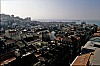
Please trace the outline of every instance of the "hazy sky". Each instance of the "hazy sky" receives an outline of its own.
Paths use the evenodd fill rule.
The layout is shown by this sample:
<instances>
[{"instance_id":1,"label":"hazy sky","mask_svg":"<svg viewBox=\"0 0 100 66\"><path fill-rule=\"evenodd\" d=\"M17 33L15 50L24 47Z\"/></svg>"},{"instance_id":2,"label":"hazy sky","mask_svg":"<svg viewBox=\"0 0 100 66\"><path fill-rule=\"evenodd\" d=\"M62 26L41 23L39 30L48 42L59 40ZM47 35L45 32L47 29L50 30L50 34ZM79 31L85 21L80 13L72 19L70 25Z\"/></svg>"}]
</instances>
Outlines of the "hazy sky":
<instances>
[{"instance_id":1,"label":"hazy sky","mask_svg":"<svg viewBox=\"0 0 100 66\"><path fill-rule=\"evenodd\" d=\"M33 18L31 19L82 19L86 20L84 19L100 20L100 0L1 0L1 13L10 14L10 15L14 14L16 16L25 17L29 16Z\"/></svg>"}]
</instances>

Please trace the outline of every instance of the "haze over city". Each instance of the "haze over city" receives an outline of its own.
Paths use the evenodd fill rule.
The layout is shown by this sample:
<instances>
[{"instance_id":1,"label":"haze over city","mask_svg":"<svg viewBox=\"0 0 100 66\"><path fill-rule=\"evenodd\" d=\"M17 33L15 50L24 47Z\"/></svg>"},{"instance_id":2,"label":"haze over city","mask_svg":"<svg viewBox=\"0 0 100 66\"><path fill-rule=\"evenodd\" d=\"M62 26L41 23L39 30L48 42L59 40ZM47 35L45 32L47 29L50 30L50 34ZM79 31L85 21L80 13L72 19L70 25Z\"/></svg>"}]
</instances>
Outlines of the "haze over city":
<instances>
[{"instance_id":1,"label":"haze over city","mask_svg":"<svg viewBox=\"0 0 100 66\"><path fill-rule=\"evenodd\" d=\"M9 14L13 14L17 16L23 17L27 17L28 16L32 17L32 19L76 19L91 20L99 20L100 18L100 0L1 0L1 13Z\"/></svg>"},{"instance_id":2,"label":"haze over city","mask_svg":"<svg viewBox=\"0 0 100 66\"><path fill-rule=\"evenodd\" d=\"M0 3L0 66L100 66L100 0L1 0Z\"/></svg>"}]
</instances>

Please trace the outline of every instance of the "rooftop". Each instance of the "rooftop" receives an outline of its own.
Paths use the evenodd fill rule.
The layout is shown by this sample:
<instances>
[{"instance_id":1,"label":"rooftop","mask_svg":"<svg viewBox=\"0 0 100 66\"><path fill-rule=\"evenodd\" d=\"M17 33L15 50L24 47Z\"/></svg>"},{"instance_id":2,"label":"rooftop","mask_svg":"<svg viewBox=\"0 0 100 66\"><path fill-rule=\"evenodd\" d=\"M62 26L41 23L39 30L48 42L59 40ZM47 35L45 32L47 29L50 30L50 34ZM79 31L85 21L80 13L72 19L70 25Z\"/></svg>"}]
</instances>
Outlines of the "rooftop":
<instances>
[{"instance_id":1,"label":"rooftop","mask_svg":"<svg viewBox=\"0 0 100 66\"><path fill-rule=\"evenodd\" d=\"M76 58L71 65L72 66L86 66L88 63L89 59L91 55L91 53L86 53L88 54L84 54L76 57Z\"/></svg>"},{"instance_id":2,"label":"rooftop","mask_svg":"<svg viewBox=\"0 0 100 66\"><path fill-rule=\"evenodd\" d=\"M100 48L99 48L97 49L96 49L94 53L94 57L92 61L92 65L94 66L95 64L95 66L100 65Z\"/></svg>"},{"instance_id":3,"label":"rooftop","mask_svg":"<svg viewBox=\"0 0 100 66\"><path fill-rule=\"evenodd\" d=\"M94 37L89 40L89 41L100 42L100 37Z\"/></svg>"},{"instance_id":4,"label":"rooftop","mask_svg":"<svg viewBox=\"0 0 100 66\"><path fill-rule=\"evenodd\" d=\"M100 32L96 33L95 34L94 32L93 37L100 37Z\"/></svg>"},{"instance_id":5,"label":"rooftop","mask_svg":"<svg viewBox=\"0 0 100 66\"><path fill-rule=\"evenodd\" d=\"M88 41L83 48L88 49L95 50L97 48L99 48L93 45L100 45L100 43L96 42Z\"/></svg>"},{"instance_id":6,"label":"rooftop","mask_svg":"<svg viewBox=\"0 0 100 66\"><path fill-rule=\"evenodd\" d=\"M4 61L0 62L0 66L2 66L11 62L17 59L15 57L11 57L13 58L10 58Z\"/></svg>"}]
</instances>

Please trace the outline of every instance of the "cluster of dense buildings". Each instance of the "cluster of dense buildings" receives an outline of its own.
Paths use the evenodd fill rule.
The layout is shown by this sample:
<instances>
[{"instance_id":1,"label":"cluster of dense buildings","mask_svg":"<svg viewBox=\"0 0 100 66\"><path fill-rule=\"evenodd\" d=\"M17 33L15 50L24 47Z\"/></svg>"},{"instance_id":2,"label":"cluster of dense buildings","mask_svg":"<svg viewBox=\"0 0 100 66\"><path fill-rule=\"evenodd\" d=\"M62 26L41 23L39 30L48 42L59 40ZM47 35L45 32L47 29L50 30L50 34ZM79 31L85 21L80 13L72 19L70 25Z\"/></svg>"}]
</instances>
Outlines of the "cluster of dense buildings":
<instances>
[{"instance_id":1,"label":"cluster of dense buildings","mask_svg":"<svg viewBox=\"0 0 100 66\"><path fill-rule=\"evenodd\" d=\"M90 41L86 41L88 42L83 46L82 47L80 56L79 54L72 63L71 66L100 66L100 28L98 28L97 32L96 32L91 36L93 37L88 40Z\"/></svg>"},{"instance_id":2,"label":"cluster of dense buildings","mask_svg":"<svg viewBox=\"0 0 100 66\"><path fill-rule=\"evenodd\" d=\"M3 29L16 28L20 28L18 27L23 28L29 28L29 27L37 24L39 22L35 21L33 21L32 22L31 17L21 18L19 16L9 15L4 14L0 14L0 28L4 27L3 28Z\"/></svg>"},{"instance_id":3,"label":"cluster of dense buildings","mask_svg":"<svg viewBox=\"0 0 100 66\"><path fill-rule=\"evenodd\" d=\"M80 56L86 53L92 52L97 49L92 47L84 46L85 45L89 45L85 43L87 42L88 40L94 36L100 35L97 31L98 26L94 24L93 25L87 24L84 22L80 23L82 24L77 24L74 22L45 22L31 21L31 18L27 18L23 19L21 18L3 14L0 14L2 25L1 23L0 32L0 66L62 66L68 66L72 63L76 56L80 55ZM91 41L95 39L94 38L93 39L89 40ZM95 38L96 39L98 39L99 38ZM98 45L97 43L96 47ZM91 49L91 50L88 49L92 48ZM95 55L95 52L94 53Z\"/></svg>"}]
</instances>

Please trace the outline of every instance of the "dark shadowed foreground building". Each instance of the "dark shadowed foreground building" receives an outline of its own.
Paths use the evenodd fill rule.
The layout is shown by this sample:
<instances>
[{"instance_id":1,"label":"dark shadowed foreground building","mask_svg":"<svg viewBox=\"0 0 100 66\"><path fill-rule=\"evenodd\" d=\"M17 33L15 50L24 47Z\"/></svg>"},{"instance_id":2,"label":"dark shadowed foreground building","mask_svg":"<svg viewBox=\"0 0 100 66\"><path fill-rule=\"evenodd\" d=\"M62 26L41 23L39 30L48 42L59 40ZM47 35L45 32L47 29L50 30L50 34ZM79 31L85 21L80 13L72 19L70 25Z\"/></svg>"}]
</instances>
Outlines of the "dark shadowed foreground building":
<instances>
[{"instance_id":1,"label":"dark shadowed foreground building","mask_svg":"<svg viewBox=\"0 0 100 66\"><path fill-rule=\"evenodd\" d=\"M13 61L6 65L4 66L33 66L34 63L38 62L38 61L34 55L35 54L29 54L31 55L24 56Z\"/></svg>"}]
</instances>

